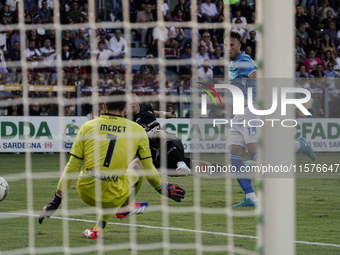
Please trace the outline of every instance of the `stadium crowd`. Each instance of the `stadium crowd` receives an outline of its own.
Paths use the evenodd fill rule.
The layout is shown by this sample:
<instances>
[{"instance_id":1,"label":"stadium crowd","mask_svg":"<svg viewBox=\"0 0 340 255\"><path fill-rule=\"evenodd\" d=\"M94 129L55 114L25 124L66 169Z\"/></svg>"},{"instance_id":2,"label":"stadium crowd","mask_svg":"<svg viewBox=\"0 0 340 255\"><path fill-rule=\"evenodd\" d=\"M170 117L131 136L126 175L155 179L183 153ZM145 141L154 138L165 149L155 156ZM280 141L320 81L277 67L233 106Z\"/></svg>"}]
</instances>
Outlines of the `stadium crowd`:
<instances>
[{"instance_id":1,"label":"stadium crowd","mask_svg":"<svg viewBox=\"0 0 340 255\"><path fill-rule=\"evenodd\" d=\"M225 73L223 61L224 57L223 37L225 29L202 29L196 30L189 27L162 27L156 24L160 12L165 21L186 22L191 20L191 5L189 0L179 0L176 6L170 9L166 1L159 7L156 0L129 0L130 21L134 23L154 22L156 27L150 28L146 27L132 30L132 40L137 43L135 47L146 54L135 57L132 52L132 59L138 58L145 59L145 64L132 66L132 84L136 87L144 87L157 88L161 82L168 86L190 87L190 76L195 75L201 78L224 77ZM89 60L92 53L98 61L98 86L125 86L125 69L124 60L128 47L132 47L132 43L127 43L124 38L124 29L106 29L101 27L103 15L99 13L96 19L96 45L91 45L90 38L91 32L88 28L89 8L87 0L58 0L61 24L85 24L80 29L66 30L62 31L62 51L56 52L56 38L54 29L39 29L26 31L26 45L25 56L28 63L28 83L32 85L52 85L89 86L93 85L91 65L75 66L72 62L76 60ZM308 88L337 88L340 86L334 80L340 73L340 1L332 0L296 0L296 39L295 46L297 86ZM197 20L201 23L219 23L228 19L231 23L249 25L244 28L233 28L242 38L242 50L255 59L258 34L252 25L255 21L255 0L230 0L230 10L224 11L224 0L202 0L197 7ZM18 23L18 0L2 0L0 12L0 58L1 62L0 73L1 84L22 84L22 67L12 61L20 61L20 31L10 29L12 24ZM26 24L42 24L54 22L52 0L24 0ZM168 59L196 59L198 66L197 74L193 74L191 65L166 66L166 73L160 72L158 66L152 59L158 56L158 40L164 45L164 57ZM123 18L122 9L123 5L121 0L112 0L112 8L109 22L120 22ZM63 66L62 81L57 81L55 62L65 60L68 64ZM46 92L30 92L31 97L46 96ZM192 56L192 48L195 43L198 50L197 56ZM65 97L76 97L76 93L65 93ZM316 78L332 78L330 79L314 79Z\"/></svg>"}]
</instances>

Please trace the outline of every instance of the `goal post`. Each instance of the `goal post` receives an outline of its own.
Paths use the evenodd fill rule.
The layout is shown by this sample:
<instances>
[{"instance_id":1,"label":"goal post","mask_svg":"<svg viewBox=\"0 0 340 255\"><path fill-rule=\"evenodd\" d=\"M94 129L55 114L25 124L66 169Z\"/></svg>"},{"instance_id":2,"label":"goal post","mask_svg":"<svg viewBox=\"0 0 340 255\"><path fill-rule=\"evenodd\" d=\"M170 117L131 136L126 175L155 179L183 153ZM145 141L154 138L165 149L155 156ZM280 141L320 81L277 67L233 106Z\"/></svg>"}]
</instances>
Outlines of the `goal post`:
<instances>
[{"instance_id":1,"label":"goal post","mask_svg":"<svg viewBox=\"0 0 340 255\"><path fill-rule=\"evenodd\" d=\"M258 2L258 25L262 31L260 45L259 49L260 53L258 61L264 65L260 67L261 80L259 88L260 92L260 100L263 100L264 109L269 109L272 103L271 92L272 82L275 82L275 87L279 89L285 87L294 87L294 27L294 20L293 16L294 6L292 1L278 1L264 0ZM263 254L276 254L280 255L291 254L295 254L295 180L293 176L290 178L264 178L260 202L260 209L264 215L260 214L258 230L259 237L258 242L259 247ZM283 163L286 165L295 164L295 153L293 147L294 129L281 127L263 127L262 142L260 145L260 163L276 166ZM286 116L287 119L293 119L293 109L291 107ZM281 112L272 114L271 118L282 119ZM284 156L284 162L281 161Z\"/></svg>"}]
</instances>

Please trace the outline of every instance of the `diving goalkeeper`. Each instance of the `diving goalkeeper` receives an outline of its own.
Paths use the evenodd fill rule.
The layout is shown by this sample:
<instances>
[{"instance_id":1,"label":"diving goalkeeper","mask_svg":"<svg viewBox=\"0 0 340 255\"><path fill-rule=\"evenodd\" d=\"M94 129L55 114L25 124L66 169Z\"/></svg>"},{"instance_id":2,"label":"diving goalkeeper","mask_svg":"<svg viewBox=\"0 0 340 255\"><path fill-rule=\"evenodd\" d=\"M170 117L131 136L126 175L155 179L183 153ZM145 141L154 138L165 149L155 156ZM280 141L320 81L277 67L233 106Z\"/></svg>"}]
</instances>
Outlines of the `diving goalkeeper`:
<instances>
[{"instance_id":1,"label":"diving goalkeeper","mask_svg":"<svg viewBox=\"0 0 340 255\"><path fill-rule=\"evenodd\" d=\"M112 209L117 208L116 215L119 219L130 215L143 213L148 206L148 202L134 203L129 204L129 196L133 191L136 195L141 187L145 176L148 181L159 193L179 202L184 198L185 192L181 186L169 183L163 183L158 172L152 163L152 159L150 150L148 137L144 129L136 123L123 118L127 111L127 106L125 98L125 92L118 90L113 90L108 95L114 98L122 101L111 102L105 104L105 114L96 119L86 122L80 129L73 144L71 151L71 156L62 176L59 181L55 195L53 199L48 205L44 207L39 217L40 225L46 217L48 218L54 213L61 203L63 196L74 180L67 175L77 173L83 159L84 163L77 181L77 190L80 197L85 203L91 206L95 206L98 202L103 209ZM87 229L83 233L86 238L96 239L101 236L114 211L106 210L99 215L97 223L94 228ZM142 171L136 171L127 165L131 162L135 155L138 155L143 169ZM97 197L95 193L96 187L96 182L100 182L101 192ZM99 202L95 199L99 196Z\"/></svg>"}]
</instances>

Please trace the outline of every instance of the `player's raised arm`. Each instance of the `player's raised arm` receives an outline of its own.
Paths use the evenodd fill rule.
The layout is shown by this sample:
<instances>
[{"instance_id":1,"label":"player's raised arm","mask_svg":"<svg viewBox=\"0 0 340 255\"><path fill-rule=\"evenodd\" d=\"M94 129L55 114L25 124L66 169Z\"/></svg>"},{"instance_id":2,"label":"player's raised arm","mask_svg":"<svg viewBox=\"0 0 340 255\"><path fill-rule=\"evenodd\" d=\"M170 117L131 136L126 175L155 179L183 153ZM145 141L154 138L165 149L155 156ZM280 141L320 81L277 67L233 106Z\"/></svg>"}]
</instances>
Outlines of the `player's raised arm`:
<instances>
[{"instance_id":1,"label":"player's raised arm","mask_svg":"<svg viewBox=\"0 0 340 255\"><path fill-rule=\"evenodd\" d=\"M154 111L155 118L156 117L163 117L168 119L171 118L175 118L175 116L173 116L171 112L159 111Z\"/></svg>"},{"instance_id":2,"label":"player's raised arm","mask_svg":"<svg viewBox=\"0 0 340 255\"><path fill-rule=\"evenodd\" d=\"M49 204L44 207L39 217L39 223L41 224L46 217L48 218L52 216L53 214L58 208L62 201L62 197L64 193L68 190L74 180L68 177L68 175L77 172L81 164L83 157L83 150L84 136L81 128L73 144L71 152L71 156L58 183L57 189L55 194L52 200ZM64 178L67 178L66 185L67 186L63 185Z\"/></svg>"}]
</instances>

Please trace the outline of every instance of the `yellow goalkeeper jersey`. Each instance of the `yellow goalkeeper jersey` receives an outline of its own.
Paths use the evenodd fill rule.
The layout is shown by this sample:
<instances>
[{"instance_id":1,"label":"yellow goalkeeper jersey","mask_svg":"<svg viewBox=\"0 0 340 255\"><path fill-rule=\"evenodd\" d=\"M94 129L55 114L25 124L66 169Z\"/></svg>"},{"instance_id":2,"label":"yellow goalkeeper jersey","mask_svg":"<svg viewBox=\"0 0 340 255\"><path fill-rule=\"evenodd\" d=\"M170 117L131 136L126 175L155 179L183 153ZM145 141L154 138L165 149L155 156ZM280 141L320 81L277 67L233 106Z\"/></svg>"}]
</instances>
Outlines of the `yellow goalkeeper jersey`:
<instances>
[{"instance_id":1,"label":"yellow goalkeeper jersey","mask_svg":"<svg viewBox=\"0 0 340 255\"><path fill-rule=\"evenodd\" d=\"M95 190L95 185L96 179L101 181L101 202L111 202L115 198L127 197L129 195L130 185L126 172L128 165L137 154L142 162L146 159L151 161L151 154L149 146L149 141L145 130L138 124L123 117L110 114L105 114L96 119L86 122L80 129L76 137L71 150L71 155L79 159L83 159L84 161L78 180L77 187L90 198L96 199ZM151 165L153 174L147 178L152 185L156 187L161 185L161 180L157 170ZM66 166L64 173L75 173L80 168ZM59 182L58 189L62 190L62 177ZM72 180L67 181L67 188L71 185Z\"/></svg>"}]
</instances>

